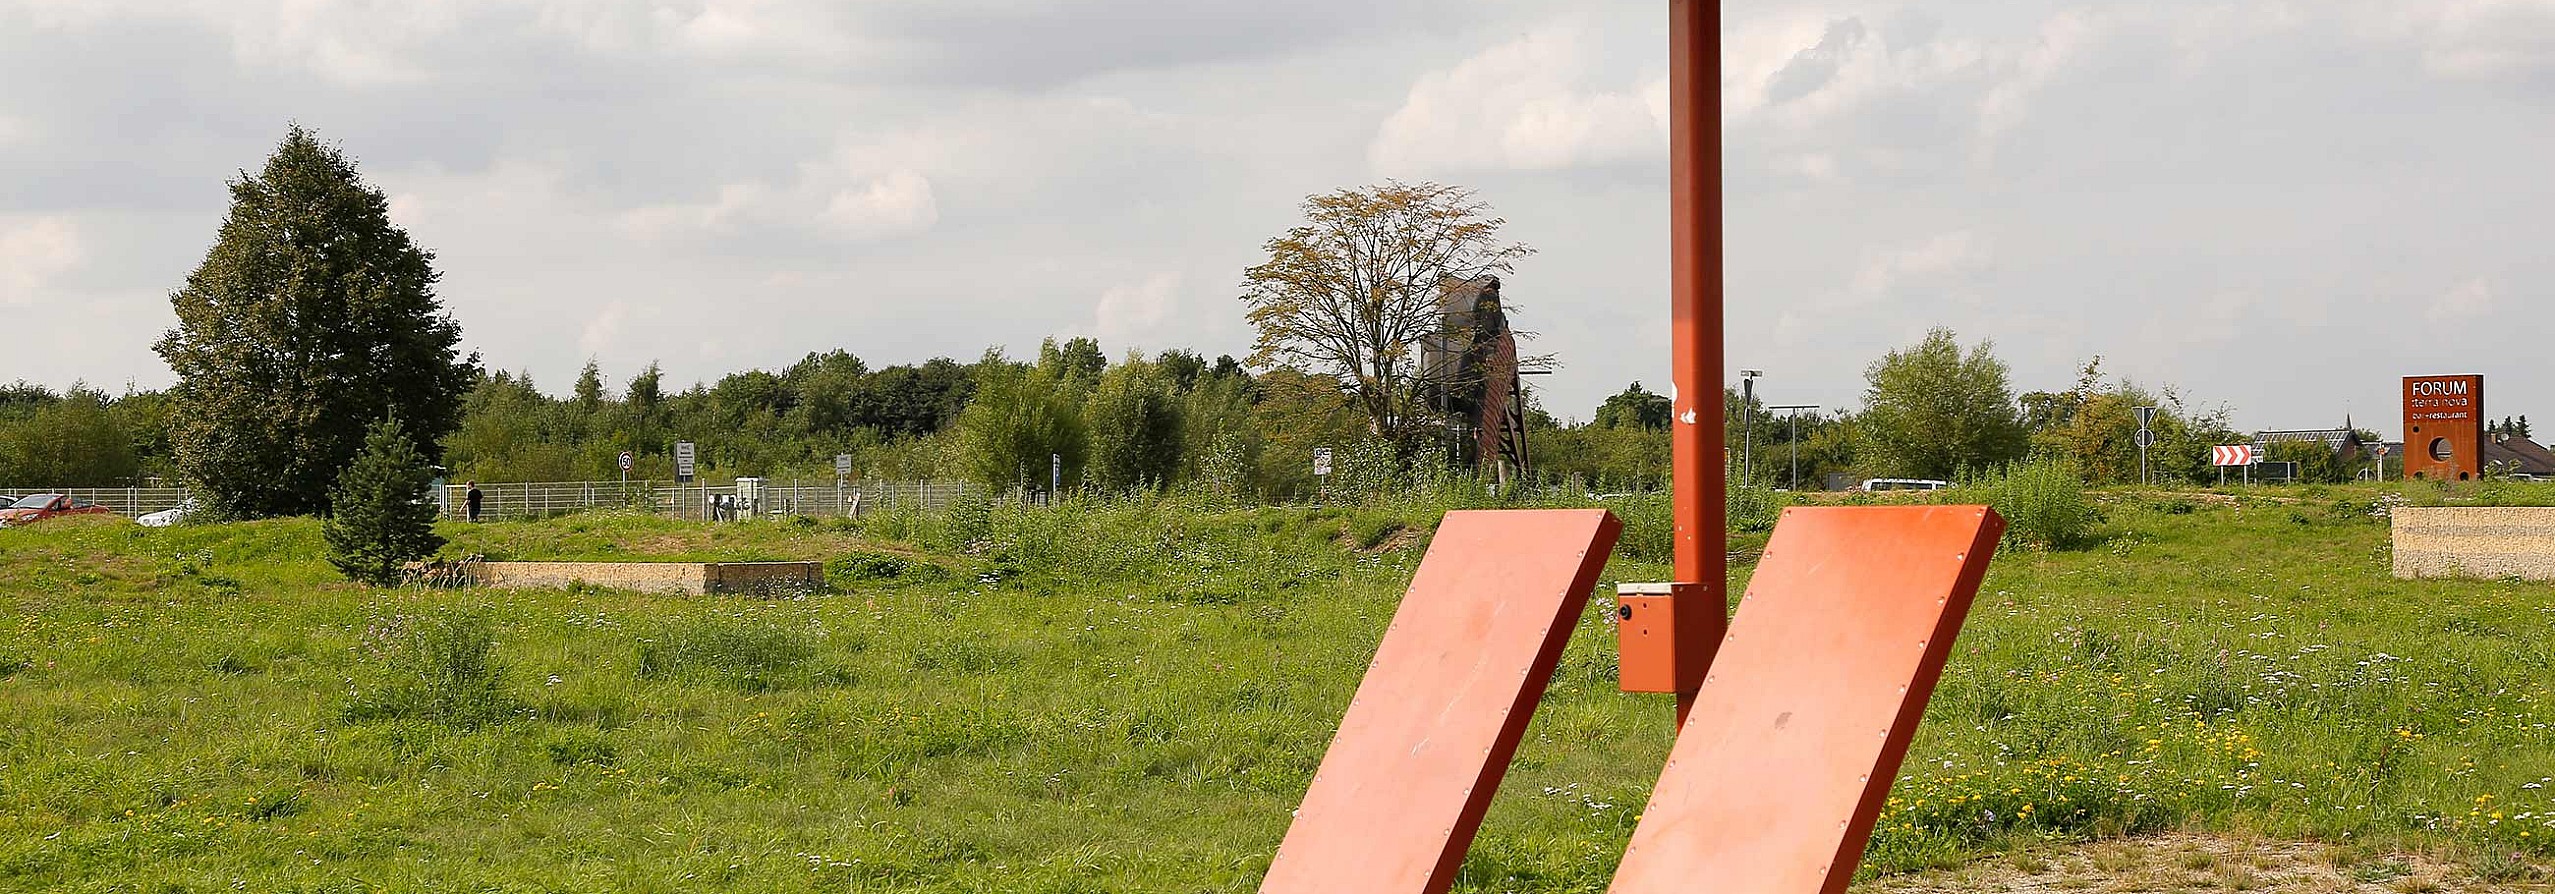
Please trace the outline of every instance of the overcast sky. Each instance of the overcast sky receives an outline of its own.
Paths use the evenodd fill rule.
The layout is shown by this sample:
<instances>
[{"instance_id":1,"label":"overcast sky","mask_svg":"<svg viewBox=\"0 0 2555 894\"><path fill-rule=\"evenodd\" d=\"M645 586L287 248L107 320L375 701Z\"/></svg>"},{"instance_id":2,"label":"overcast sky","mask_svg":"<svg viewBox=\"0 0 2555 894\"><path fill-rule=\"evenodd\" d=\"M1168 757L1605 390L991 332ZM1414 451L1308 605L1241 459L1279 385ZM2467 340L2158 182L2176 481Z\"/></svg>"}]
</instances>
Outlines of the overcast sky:
<instances>
[{"instance_id":1,"label":"overcast sky","mask_svg":"<svg viewBox=\"0 0 2555 894\"><path fill-rule=\"evenodd\" d=\"M1578 418L1630 380L1664 386L1666 362L1665 0L1084 0L456 0L0 0L0 380L162 387L170 377L148 344L174 320L165 297L200 259L228 202L223 181L261 161L294 120L347 149L444 273L441 295L490 366L526 370L555 393L593 356L616 384L653 358L682 383L843 347L877 366L1002 347L1021 357L1047 334L1093 334L1111 354L1178 346L1243 355L1240 275L1308 194L1395 177L1474 187L1534 249L1505 291L1564 371L1534 383L1556 414ZM2492 414L2554 413L2555 0L1728 3L1724 87L1729 148L1730 363L1766 369L1769 401L1853 406L1867 362L1939 325L1995 341L2023 390L2064 387L2083 360L2232 409L2250 428L2336 425L2344 413L2393 434L2400 374L2486 373Z\"/></svg>"}]
</instances>

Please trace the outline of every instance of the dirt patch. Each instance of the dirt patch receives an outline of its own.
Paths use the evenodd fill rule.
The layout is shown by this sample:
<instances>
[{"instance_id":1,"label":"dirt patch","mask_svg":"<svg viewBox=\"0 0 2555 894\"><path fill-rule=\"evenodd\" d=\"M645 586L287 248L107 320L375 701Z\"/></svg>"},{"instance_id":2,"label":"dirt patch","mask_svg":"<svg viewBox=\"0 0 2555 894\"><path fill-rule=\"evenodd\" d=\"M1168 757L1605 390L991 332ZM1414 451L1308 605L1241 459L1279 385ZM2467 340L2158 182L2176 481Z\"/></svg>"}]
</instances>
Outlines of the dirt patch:
<instances>
[{"instance_id":1,"label":"dirt patch","mask_svg":"<svg viewBox=\"0 0 2555 894\"><path fill-rule=\"evenodd\" d=\"M1381 553L1405 550L1417 545L1429 533L1424 530L1416 527L1405 526L1397 528L1372 547L1365 549L1369 553Z\"/></svg>"},{"instance_id":2,"label":"dirt patch","mask_svg":"<svg viewBox=\"0 0 2555 894\"><path fill-rule=\"evenodd\" d=\"M2541 867L2512 867L2520 881L2487 881L2468 865L2419 854L2389 853L2359 846L2200 835L2173 835L2073 847L2025 851L1987 859L1961 869L1876 880L1853 888L1863 894L2056 894L2060 892L2152 892L2241 891L2283 894L2517 894L2550 890Z\"/></svg>"},{"instance_id":3,"label":"dirt patch","mask_svg":"<svg viewBox=\"0 0 2555 894\"><path fill-rule=\"evenodd\" d=\"M1428 536L1429 531L1424 528L1402 525L1394 525L1386 531L1371 545L1365 543L1355 530L1342 531L1333 541L1343 550L1366 555L1376 555L1410 548Z\"/></svg>"}]
</instances>

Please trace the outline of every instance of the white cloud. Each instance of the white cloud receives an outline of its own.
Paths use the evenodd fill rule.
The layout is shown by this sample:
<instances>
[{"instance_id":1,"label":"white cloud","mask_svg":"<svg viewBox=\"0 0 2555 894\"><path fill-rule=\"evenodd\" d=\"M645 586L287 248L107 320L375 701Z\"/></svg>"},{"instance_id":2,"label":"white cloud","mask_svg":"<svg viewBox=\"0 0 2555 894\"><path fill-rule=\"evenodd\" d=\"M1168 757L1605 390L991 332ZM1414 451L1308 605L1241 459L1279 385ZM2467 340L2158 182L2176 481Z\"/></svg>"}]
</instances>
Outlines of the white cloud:
<instances>
[{"instance_id":1,"label":"white cloud","mask_svg":"<svg viewBox=\"0 0 2555 894\"><path fill-rule=\"evenodd\" d=\"M1903 101L1913 94L1966 86L1992 63L1995 48L1976 41L1914 36L1916 25L1895 22L1875 25L1858 16L1835 18L1816 12L1794 12L1735 23L1725 42L1722 85L1724 116L1736 126L1772 126L1793 130L1815 129L1860 114L1881 103Z\"/></svg>"},{"instance_id":2,"label":"white cloud","mask_svg":"<svg viewBox=\"0 0 2555 894\"><path fill-rule=\"evenodd\" d=\"M2492 282L2479 278L2465 281L2433 299L2426 310L2426 316L2433 324L2455 324L2481 321L2495 310L2497 303L2497 292Z\"/></svg>"},{"instance_id":3,"label":"white cloud","mask_svg":"<svg viewBox=\"0 0 2555 894\"><path fill-rule=\"evenodd\" d=\"M836 191L819 217L837 232L848 238L861 240L928 231L938 222L938 208L930 181L914 170L898 170L868 182Z\"/></svg>"},{"instance_id":4,"label":"white cloud","mask_svg":"<svg viewBox=\"0 0 2555 894\"><path fill-rule=\"evenodd\" d=\"M831 165L806 165L795 183L783 187L755 180L722 185L710 201L646 206L622 212L615 221L622 231L639 238L657 240L733 234L749 226L811 232L850 241L866 241L925 232L935 227L940 217L931 180L915 170L899 169L872 177L854 177Z\"/></svg>"},{"instance_id":5,"label":"white cloud","mask_svg":"<svg viewBox=\"0 0 2555 894\"><path fill-rule=\"evenodd\" d=\"M428 80L432 74L413 54L421 43L452 32L471 4L406 2L402 0L383 0L234 2L226 0L205 10L227 12L234 51L244 61L285 69L301 69L346 86L369 86L413 83Z\"/></svg>"},{"instance_id":6,"label":"white cloud","mask_svg":"<svg viewBox=\"0 0 2555 894\"><path fill-rule=\"evenodd\" d=\"M617 346L623 324L628 315L628 304L623 301L614 299L584 325L578 341L579 349L585 357L595 357L606 353Z\"/></svg>"},{"instance_id":7,"label":"white cloud","mask_svg":"<svg viewBox=\"0 0 2555 894\"><path fill-rule=\"evenodd\" d=\"M691 236L732 232L739 221L770 206L773 202L774 189L758 181L723 184L711 201L696 203L676 203L644 206L623 212L615 221L624 232L645 239L677 239Z\"/></svg>"},{"instance_id":8,"label":"white cloud","mask_svg":"<svg viewBox=\"0 0 2555 894\"><path fill-rule=\"evenodd\" d=\"M34 304L47 299L54 277L78 267L86 257L79 231L69 220L57 217L35 217L16 221L0 218L0 305L20 306Z\"/></svg>"},{"instance_id":9,"label":"white cloud","mask_svg":"<svg viewBox=\"0 0 2555 894\"><path fill-rule=\"evenodd\" d=\"M1484 170L1544 170L1654 157L1666 147L1665 80L1613 89L1586 87L1592 44L1583 26L1568 22L1546 25L1512 41L1494 46L1450 68L1421 75L1398 110L1385 121L1369 149L1370 165L1387 175Z\"/></svg>"},{"instance_id":10,"label":"white cloud","mask_svg":"<svg viewBox=\"0 0 2555 894\"><path fill-rule=\"evenodd\" d=\"M2433 74L2447 78L2488 79L2530 74L2555 69L2555 0L2427 0L2421 3L2384 3L2373 6L2372 13L2380 30L2415 36L2421 42L2424 66Z\"/></svg>"},{"instance_id":11,"label":"white cloud","mask_svg":"<svg viewBox=\"0 0 2555 894\"><path fill-rule=\"evenodd\" d=\"M1093 334L1104 343L1132 343L1159 334L1161 325L1169 319L1177 307L1181 275L1174 271L1155 274L1138 283L1117 285L1104 291L1095 308Z\"/></svg>"},{"instance_id":12,"label":"white cloud","mask_svg":"<svg viewBox=\"0 0 2555 894\"><path fill-rule=\"evenodd\" d=\"M1861 296L1878 297L1899 292L1911 284L1936 283L1975 275L1988 269L1994 264L1994 251L1988 241L1973 231L1961 230L1941 234L1911 246L1880 252L1872 256L1853 280L1852 290Z\"/></svg>"},{"instance_id":13,"label":"white cloud","mask_svg":"<svg viewBox=\"0 0 2555 894\"><path fill-rule=\"evenodd\" d=\"M1992 151L1994 141L2017 126L2027 114L2030 100L2102 35L2103 24L2089 8L2064 10L2043 22L2030 42L2000 66L1999 79L1980 103L1979 112L1984 151Z\"/></svg>"}]
</instances>

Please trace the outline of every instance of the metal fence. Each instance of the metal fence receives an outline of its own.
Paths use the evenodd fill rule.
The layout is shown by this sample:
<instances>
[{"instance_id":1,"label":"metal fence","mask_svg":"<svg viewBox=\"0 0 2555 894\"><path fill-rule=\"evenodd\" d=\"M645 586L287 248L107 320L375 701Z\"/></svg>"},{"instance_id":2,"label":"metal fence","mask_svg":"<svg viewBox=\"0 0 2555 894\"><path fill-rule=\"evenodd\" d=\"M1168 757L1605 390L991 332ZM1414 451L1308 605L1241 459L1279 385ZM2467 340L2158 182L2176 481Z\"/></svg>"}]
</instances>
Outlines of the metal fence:
<instances>
[{"instance_id":1,"label":"metal fence","mask_svg":"<svg viewBox=\"0 0 2555 894\"><path fill-rule=\"evenodd\" d=\"M753 485L632 481L481 483L481 519L537 518L602 509L624 509L684 519L711 519L727 512L738 518L772 515L844 516L896 510L940 511L966 496L987 493L981 486L959 481L761 482L759 488ZM438 499L445 517L459 519L467 516L467 484L448 484Z\"/></svg>"},{"instance_id":2,"label":"metal fence","mask_svg":"<svg viewBox=\"0 0 2555 894\"><path fill-rule=\"evenodd\" d=\"M13 498L41 494L66 494L76 502L102 506L119 515L133 517L176 508L187 499L187 490L182 487L72 488L49 487L17 488L0 487L0 494Z\"/></svg>"}]
</instances>

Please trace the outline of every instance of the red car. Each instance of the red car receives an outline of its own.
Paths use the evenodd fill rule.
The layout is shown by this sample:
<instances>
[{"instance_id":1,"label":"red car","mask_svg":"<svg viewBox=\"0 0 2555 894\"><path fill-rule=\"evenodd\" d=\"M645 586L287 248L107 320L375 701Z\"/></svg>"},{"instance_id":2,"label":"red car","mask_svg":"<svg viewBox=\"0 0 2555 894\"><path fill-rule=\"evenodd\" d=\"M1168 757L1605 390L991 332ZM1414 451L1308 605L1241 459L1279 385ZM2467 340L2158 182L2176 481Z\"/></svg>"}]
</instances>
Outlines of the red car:
<instances>
[{"instance_id":1,"label":"red car","mask_svg":"<svg viewBox=\"0 0 2555 894\"><path fill-rule=\"evenodd\" d=\"M107 514L108 508L84 502L77 502L63 494L38 494L22 498L5 508L0 508L0 527L22 526L54 517L70 515Z\"/></svg>"}]
</instances>

